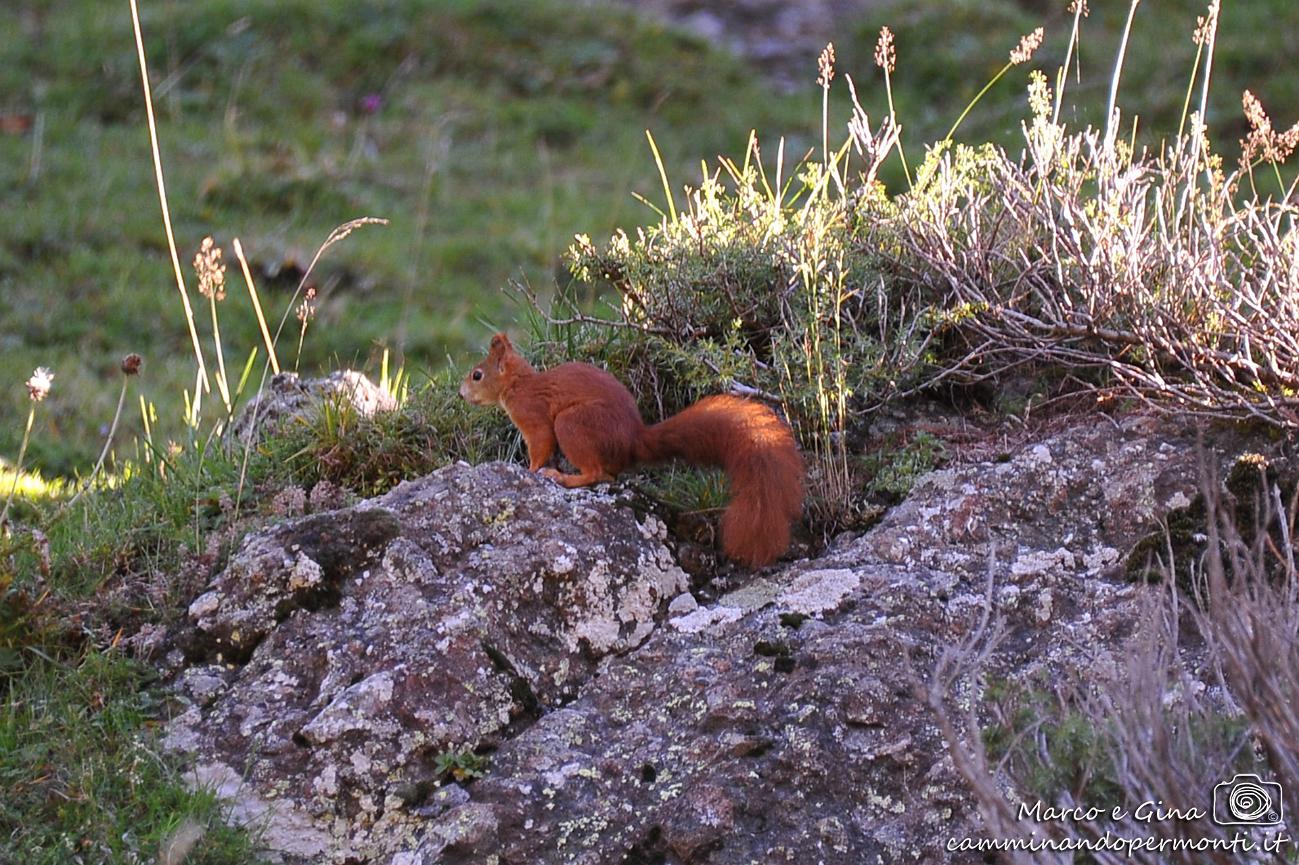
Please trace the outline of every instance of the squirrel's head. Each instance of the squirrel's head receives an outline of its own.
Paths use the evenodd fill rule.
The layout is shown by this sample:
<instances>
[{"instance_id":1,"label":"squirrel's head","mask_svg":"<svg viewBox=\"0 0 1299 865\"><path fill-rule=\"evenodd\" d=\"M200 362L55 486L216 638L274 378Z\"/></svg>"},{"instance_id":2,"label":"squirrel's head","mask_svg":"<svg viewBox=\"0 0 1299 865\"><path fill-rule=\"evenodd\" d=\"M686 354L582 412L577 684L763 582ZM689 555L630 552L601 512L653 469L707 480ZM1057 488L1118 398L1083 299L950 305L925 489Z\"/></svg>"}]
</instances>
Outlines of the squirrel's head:
<instances>
[{"instance_id":1,"label":"squirrel's head","mask_svg":"<svg viewBox=\"0 0 1299 865\"><path fill-rule=\"evenodd\" d=\"M475 405L490 405L498 403L504 389L523 371L531 371L531 367L516 351L504 332L493 335L486 358L471 369L462 382L459 391L462 398Z\"/></svg>"}]
</instances>

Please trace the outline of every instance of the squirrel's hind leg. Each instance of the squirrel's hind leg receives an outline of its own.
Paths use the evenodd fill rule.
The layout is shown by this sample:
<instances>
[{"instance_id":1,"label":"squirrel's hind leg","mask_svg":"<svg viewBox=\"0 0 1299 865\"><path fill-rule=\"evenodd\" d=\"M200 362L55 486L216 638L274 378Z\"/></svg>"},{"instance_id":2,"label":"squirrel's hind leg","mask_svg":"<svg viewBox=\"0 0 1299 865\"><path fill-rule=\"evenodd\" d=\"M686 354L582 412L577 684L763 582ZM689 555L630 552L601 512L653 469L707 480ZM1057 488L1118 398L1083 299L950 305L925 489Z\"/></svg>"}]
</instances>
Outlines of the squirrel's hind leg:
<instances>
[{"instance_id":1,"label":"squirrel's hind leg","mask_svg":"<svg viewBox=\"0 0 1299 865\"><path fill-rule=\"evenodd\" d=\"M626 464L631 445L631 435L626 435L617 420L599 406L581 405L567 409L555 416L554 431L559 447L567 458L578 470L577 474L568 475L552 470L543 470L542 474L570 488L611 481Z\"/></svg>"},{"instance_id":2,"label":"squirrel's hind leg","mask_svg":"<svg viewBox=\"0 0 1299 865\"><path fill-rule=\"evenodd\" d=\"M583 471L578 474L565 474L553 468L544 468L538 473L553 480L568 488L588 486L603 482L609 482L614 480L614 476L599 470L589 471Z\"/></svg>"}]
</instances>

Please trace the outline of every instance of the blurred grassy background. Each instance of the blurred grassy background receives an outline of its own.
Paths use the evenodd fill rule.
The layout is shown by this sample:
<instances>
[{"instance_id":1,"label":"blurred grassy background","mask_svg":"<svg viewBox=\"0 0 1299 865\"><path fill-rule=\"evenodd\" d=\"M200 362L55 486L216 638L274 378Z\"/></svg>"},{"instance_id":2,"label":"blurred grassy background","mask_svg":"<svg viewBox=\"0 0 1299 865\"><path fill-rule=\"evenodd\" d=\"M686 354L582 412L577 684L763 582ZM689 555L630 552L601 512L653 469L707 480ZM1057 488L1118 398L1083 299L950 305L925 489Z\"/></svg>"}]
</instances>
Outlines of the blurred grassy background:
<instances>
[{"instance_id":1,"label":"blurred grassy background","mask_svg":"<svg viewBox=\"0 0 1299 865\"><path fill-rule=\"evenodd\" d=\"M211 233L227 250L229 298L220 306L225 351L233 376L258 341L248 299L229 251L230 238L241 237L271 316L277 320L313 251L335 225L358 215L389 216L388 228L365 228L334 249L312 280L321 292L319 314L307 335L302 368L369 363L387 346L416 375L469 357L490 327L510 325L518 315L499 288L524 278L543 293L566 278L558 262L574 231L597 236L655 218L630 193L663 197L643 130L654 130L675 187L698 176L699 161L742 152L749 128L759 129L769 159L781 134L795 159L819 140L819 97L809 56L807 91L787 95L755 71L687 35L624 10L543 0L203 0L145 0L142 10L173 216L186 272L201 238ZM181 436L181 391L193 385L193 360L166 252L153 179L127 4L80 0L17 0L0 35L0 114L17 122L0 140L0 410L14 422L0 424L0 454L14 458L26 399L21 383L37 364L56 369L55 389L28 460L49 474L88 470L113 410L118 358L130 350L146 356L140 388L159 408L159 437ZM883 87L871 57L881 23L898 33L895 99L913 167L1002 63L1022 33L1044 24L1048 40L1031 65L1053 74L1062 61L1071 21L1063 3L1003 0L905 0L884 5L838 38L839 70L853 74L868 110L884 110ZM1228 1L1223 13L1210 121L1231 162L1244 131L1239 91L1252 87L1283 128L1299 116L1299 79L1284 64L1299 48L1299 5L1289 0ZM1191 34L1202 5L1192 0L1147 1L1138 10L1119 100L1129 115L1140 114L1149 141L1176 128L1194 53ZM1069 85L1070 121L1098 121L1127 1L1094 0L1082 35L1082 83ZM1016 143L1028 69L1022 67L998 85L961 130L962 140ZM194 297L210 365L212 352L206 308ZM141 427L135 412L128 412L121 444ZM294 339L284 339L280 357L292 364ZM847 117L839 87L836 120ZM896 161L885 178L901 183Z\"/></svg>"}]
</instances>

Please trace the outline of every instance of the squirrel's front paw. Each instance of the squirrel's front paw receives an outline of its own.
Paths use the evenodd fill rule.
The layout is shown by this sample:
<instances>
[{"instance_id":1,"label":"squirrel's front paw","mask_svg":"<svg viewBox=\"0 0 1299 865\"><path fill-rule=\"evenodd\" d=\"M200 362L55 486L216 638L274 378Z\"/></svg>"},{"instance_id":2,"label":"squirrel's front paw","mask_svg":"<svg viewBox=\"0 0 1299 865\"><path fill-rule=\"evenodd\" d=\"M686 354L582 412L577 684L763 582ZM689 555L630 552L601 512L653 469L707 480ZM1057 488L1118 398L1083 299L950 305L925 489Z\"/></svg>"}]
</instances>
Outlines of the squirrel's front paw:
<instances>
[{"instance_id":1,"label":"squirrel's front paw","mask_svg":"<svg viewBox=\"0 0 1299 865\"><path fill-rule=\"evenodd\" d=\"M544 467L538 470L538 474L558 483L562 483L563 474L554 468Z\"/></svg>"}]
</instances>

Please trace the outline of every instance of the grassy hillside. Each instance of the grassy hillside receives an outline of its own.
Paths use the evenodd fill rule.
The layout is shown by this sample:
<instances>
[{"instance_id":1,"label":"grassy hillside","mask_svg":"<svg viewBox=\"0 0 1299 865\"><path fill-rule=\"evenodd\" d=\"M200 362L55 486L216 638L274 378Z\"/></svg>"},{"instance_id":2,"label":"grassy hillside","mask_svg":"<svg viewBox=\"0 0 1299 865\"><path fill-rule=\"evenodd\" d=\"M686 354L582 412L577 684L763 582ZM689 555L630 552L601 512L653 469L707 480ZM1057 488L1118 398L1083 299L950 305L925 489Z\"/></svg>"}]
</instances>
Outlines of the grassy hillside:
<instances>
[{"instance_id":1,"label":"grassy hillside","mask_svg":"<svg viewBox=\"0 0 1299 865\"><path fill-rule=\"evenodd\" d=\"M305 367L369 361L385 345L415 369L434 368L515 316L497 290L516 277L546 287L574 231L603 232L653 216L629 194L660 188L643 130L653 128L673 171L742 147L751 125L774 132L815 126L814 113L773 95L734 61L687 37L620 12L521 0L387 0L376 2L237 0L185 3L145 0L142 11L173 218L185 270L205 234L225 246L231 277L220 315L226 355L239 366L257 341L249 300L228 245L237 236L249 254L269 315L278 318L309 257L335 225L364 214L392 219L336 247L317 275L321 303L301 360ZM177 435L181 389L194 384L188 336L164 244L128 6L84 0L19 2L16 26L0 32L0 110L31 123L24 134L0 134L0 266L0 376L4 408L17 412L23 396L18 384L40 363L57 371L49 429L32 443L35 463L57 473L88 466L116 395L109 381L122 354L136 350L147 358L143 388L158 403L163 435ZM0 454L12 455L19 431L7 423L0 431Z\"/></svg>"}]
</instances>

